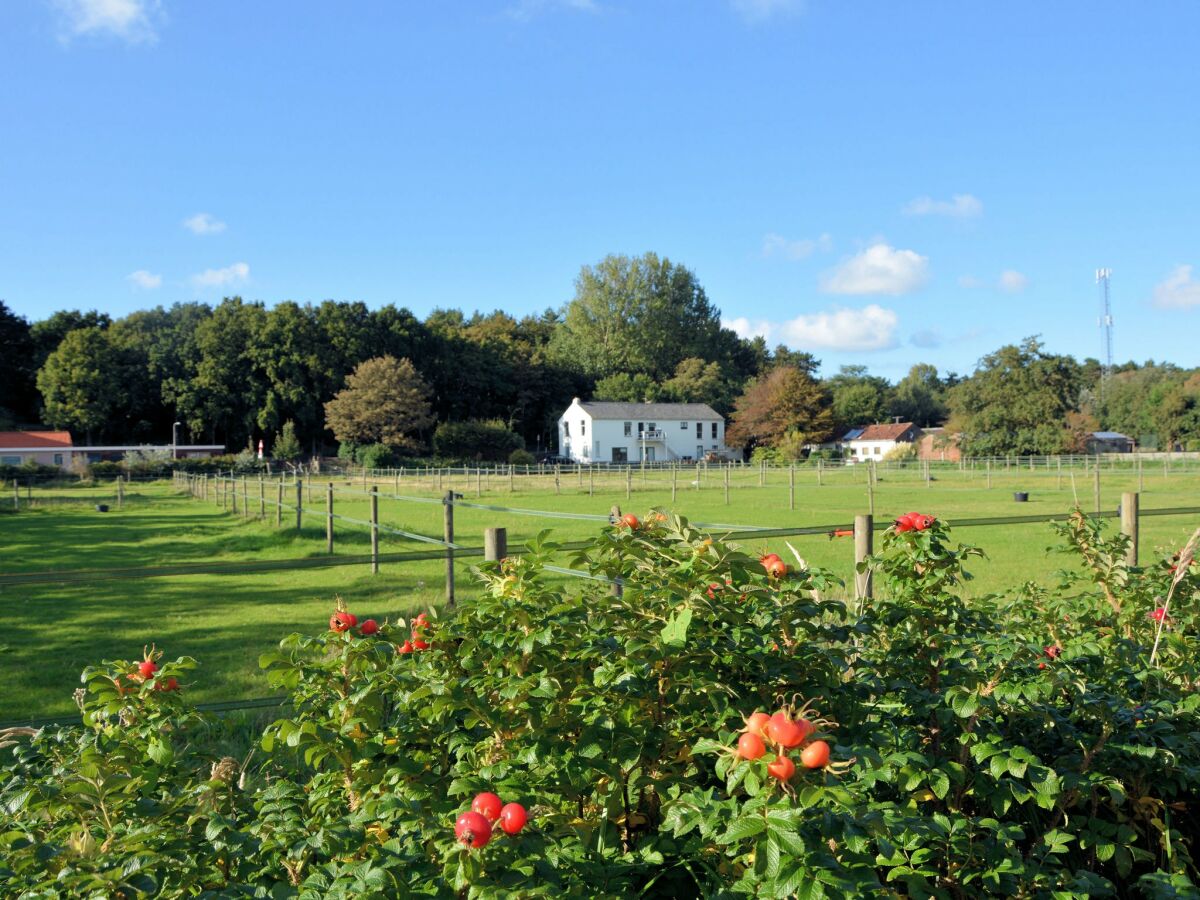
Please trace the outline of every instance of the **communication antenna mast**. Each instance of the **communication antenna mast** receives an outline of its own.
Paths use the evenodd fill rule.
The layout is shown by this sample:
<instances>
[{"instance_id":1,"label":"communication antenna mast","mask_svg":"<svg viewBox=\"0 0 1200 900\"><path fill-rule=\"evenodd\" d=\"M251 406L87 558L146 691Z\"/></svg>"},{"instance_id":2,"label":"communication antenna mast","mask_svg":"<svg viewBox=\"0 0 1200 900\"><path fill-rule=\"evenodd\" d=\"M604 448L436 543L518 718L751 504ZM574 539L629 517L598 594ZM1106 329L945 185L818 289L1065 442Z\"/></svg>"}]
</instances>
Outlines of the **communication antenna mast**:
<instances>
[{"instance_id":1,"label":"communication antenna mast","mask_svg":"<svg viewBox=\"0 0 1200 900\"><path fill-rule=\"evenodd\" d=\"M1100 288L1102 311L1099 323L1103 336L1103 348L1100 393L1103 398L1105 388L1113 367L1113 340L1112 336L1113 320L1111 313L1110 294L1110 285L1111 269L1104 268L1096 270L1096 281Z\"/></svg>"}]
</instances>

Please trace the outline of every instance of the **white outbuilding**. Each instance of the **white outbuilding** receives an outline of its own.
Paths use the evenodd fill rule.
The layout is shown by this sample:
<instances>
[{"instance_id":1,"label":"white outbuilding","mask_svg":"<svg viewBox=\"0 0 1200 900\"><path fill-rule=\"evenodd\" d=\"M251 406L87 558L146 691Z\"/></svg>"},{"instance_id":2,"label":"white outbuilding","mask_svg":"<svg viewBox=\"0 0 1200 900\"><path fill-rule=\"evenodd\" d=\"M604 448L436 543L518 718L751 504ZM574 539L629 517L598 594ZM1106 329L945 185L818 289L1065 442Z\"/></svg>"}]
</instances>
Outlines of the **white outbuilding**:
<instances>
[{"instance_id":1,"label":"white outbuilding","mask_svg":"<svg viewBox=\"0 0 1200 900\"><path fill-rule=\"evenodd\" d=\"M726 456L724 419L709 406L701 403L654 403L582 402L576 397L558 421L558 446L561 455L580 463L613 463L679 461L698 461L710 455Z\"/></svg>"}]
</instances>

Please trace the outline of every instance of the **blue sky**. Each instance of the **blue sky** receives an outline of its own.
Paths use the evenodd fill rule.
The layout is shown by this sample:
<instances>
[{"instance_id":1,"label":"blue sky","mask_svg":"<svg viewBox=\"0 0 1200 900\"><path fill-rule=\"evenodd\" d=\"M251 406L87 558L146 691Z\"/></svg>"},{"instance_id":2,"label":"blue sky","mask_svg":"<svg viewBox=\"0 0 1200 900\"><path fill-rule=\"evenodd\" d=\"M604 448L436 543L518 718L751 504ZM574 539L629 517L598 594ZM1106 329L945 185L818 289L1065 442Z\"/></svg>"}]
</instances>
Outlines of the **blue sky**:
<instances>
[{"instance_id":1,"label":"blue sky","mask_svg":"<svg viewBox=\"0 0 1200 900\"><path fill-rule=\"evenodd\" d=\"M337 299L406 305L422 316L435 306L531 313L569 301L579 267L610 253L655 251L692 268L730 324L820 356L826 373L853 362L895 379L916 360L963 372L1000 344L1040 333L1054 351L1099 355L1097 266L1112 268L1116 357L1200 365L1195 332L1200 314L1200 68L1195 63L1200 4L1185 2L839 3L832 0L527 0L327 3L214 0L7 0L0 16L0 298L31 319L59 308L99 308L117 315L145 306L237 294L267 302Z\"/></svg>"}]
</instances>

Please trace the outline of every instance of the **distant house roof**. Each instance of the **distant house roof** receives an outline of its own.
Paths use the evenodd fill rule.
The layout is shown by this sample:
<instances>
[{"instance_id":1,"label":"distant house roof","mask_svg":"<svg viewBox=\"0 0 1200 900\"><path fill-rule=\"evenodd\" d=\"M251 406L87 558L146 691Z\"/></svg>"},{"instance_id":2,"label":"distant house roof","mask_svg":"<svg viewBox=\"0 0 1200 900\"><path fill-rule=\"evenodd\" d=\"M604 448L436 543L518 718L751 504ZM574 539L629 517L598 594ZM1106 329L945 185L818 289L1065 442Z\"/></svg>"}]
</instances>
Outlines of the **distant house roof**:
<instances>
[{"instance_id":1,"label":"distant house roof","mask_svg":"<svg viewBox=\"0 0 1200 900\"><path fill-rule=\"evenodd\" d=\"M855 429L846 435L845 440L878 441L896 440L914 427L912 422L899 423L875 424L866 426L861 429ZM858 435L852 436L854 431L858 431Z\"/></svg>"},{"instance_id":2,"label":"distant house roof","mask_svg":"<svg viewBox=\"0 0 1200 900\"><path fill-rule=\"evenodd\" d=\"M1098 440L1119 441L1130 441L1133 439L1122 433L1110 431L1097 431L1091 433L1091 437Z\"/></svg>"},{"instance_id":3,"label":"distant house roof","mask_svg":"<svg viewBox=\"0 0 1200 900\"><path fill-rule=\"evenodd\" d=\"M848 441L858 439L863 433L864 429L860 428L855 428L850 430L843 436L843 440Z\"/></svg>"},{"instance_id":4,"label":"distant house roof","mask_svg":"<svg viewBox=\"0 0 1200 900\"><path fill-rule=\"evenodd\" d=\"M0 433L0 448L11 450L61 449L72 447L72 439L69 431L5 431Z\"/></svg>"},{"instance_id":5,"label":"distant house roof","mask_svg":"<svg viewBox=\"0 0 1200 900\"><path fill-rule=\"evenodd\" d=\"M707 404L699 403L632 403L610 402L579 402L579 406L595 419L610 420L631 420L635 419L657 420L722 419L720 415Z\"/></svg>"}]
</instances>

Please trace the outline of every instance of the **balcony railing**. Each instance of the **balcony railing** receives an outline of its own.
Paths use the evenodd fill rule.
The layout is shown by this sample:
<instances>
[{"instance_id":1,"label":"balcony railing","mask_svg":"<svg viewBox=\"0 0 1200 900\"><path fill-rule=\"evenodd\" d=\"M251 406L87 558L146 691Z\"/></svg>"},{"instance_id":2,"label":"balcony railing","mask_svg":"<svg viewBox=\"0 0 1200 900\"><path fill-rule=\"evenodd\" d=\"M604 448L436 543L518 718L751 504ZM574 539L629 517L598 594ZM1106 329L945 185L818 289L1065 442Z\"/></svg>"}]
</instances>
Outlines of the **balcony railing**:
<instances>
[{"instance_id":1,"label":"balcony railing","mask_svg":"<svg viewBox=\"0 0 1200 900\"><path fill-rule=\"evenodd\" d=\"M646 430L637 433L637 441L656 441L661 442L666 440L664 430Z\"/></svg>"}]
</instances>

